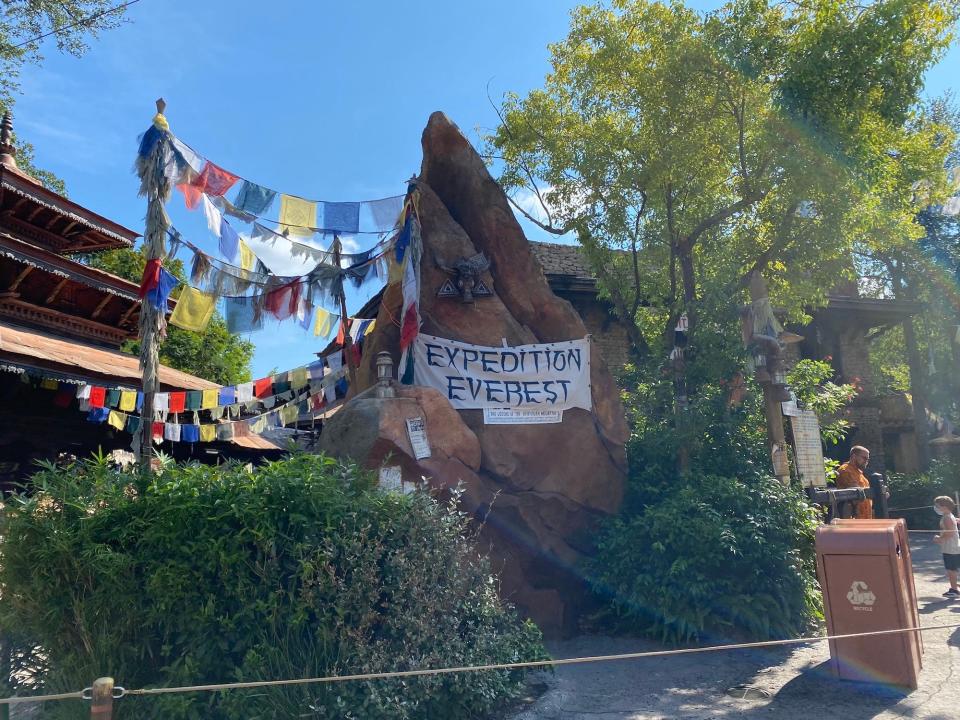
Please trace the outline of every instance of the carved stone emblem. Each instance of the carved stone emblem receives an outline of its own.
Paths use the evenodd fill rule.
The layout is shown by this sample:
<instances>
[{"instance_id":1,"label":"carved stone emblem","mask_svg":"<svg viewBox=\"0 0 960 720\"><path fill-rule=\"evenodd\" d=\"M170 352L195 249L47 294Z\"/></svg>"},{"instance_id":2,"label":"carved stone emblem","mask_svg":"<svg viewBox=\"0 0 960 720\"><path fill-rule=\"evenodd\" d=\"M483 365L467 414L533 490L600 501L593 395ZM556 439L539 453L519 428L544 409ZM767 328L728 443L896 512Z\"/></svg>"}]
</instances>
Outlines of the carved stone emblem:
<instances>
[{"instance_id":1,"label":"carved stone emblem","mask_svg":"<svg viewBox=\"0 0 960 720\"><path fill-rule=\"evenodd\" d=\"M460 297L462 303L472 303L476 297L492 297L493 293L480 276L490 268L490 263L482 252L471 257L458 259L451 268L439 260L436 265L451 277L444 281L437 293L437 297L444 298Z\"/></svg>"}]
</instances>

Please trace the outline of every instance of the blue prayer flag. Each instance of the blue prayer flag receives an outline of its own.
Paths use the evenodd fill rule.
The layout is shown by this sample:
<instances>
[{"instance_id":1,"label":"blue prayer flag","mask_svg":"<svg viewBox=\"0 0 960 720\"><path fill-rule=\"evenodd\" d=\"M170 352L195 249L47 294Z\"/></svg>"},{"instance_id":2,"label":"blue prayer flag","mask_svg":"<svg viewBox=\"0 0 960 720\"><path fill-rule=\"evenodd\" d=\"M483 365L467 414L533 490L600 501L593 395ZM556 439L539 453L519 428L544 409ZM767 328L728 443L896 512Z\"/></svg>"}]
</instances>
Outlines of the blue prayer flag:
<instances>
[{"instance_id":1,"label":"blue prayer flag","mask_svg":"<svg viewBox=\"0 0 960 720\"><path fill-rule=\"evenodd\" d=\"M356 233L359 229L360 202L323 202L323 230L347 233Z\"/></svg>"},{"instance_id":2,"label":"blue prayer flag","mask_svg":"<svg viewBox=\"0 0 960 720\"><path fill-rule=\"evenodd\" d=\"M274 200L276 192L251 182L244 180L241 185L233 204L237 209L255 215L262 215Z\"/></svg>"}]
</instances>

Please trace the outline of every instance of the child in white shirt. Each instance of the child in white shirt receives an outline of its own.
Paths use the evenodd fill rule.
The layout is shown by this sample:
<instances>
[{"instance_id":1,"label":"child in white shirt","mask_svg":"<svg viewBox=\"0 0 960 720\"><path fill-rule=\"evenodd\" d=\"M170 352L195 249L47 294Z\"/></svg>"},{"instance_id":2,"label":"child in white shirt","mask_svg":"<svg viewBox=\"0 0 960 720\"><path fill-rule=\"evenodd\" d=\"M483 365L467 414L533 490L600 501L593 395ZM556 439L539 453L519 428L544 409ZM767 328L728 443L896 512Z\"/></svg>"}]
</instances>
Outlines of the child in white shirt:
<instances>
[{"instance_id":1,"label":"child in white shirt","mask_svg":"<svg viewBox=\"0 0 960 720\"><path fill-rule=\"evenodd\" d=\"M957 582L960 565L960 535L955 514L958 509L953 499L947 496L939 496L934 499L934 509L941 517L940 532L933 540L941 546L944 564L950 584L950 589L944 593L945 597L953 598L960 597L960 589Z\"/></svg>"}]
</instances>

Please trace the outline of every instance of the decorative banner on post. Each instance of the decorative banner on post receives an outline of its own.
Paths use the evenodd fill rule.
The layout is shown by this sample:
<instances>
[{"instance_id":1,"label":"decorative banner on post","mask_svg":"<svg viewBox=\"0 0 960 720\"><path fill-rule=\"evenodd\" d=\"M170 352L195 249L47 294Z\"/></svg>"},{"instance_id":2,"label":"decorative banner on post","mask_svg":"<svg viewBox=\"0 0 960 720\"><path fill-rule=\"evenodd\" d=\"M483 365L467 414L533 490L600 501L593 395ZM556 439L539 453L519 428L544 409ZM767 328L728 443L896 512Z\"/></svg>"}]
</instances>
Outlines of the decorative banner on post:
<instances>
[{"instance_id":1,"label":"decorative banner on post","mask_svg":"<svg viewBox=\"0 0 960 720\"><path fill-rule=\"evenodd\" d=\"M442 392L456 409L517 408L560 410L575 408L591 409L590 365L590 345L588 339L510 347L487 347L421 334L414 341L415 365L415 384L434 388Z\"/></svg>"}]
</instances>

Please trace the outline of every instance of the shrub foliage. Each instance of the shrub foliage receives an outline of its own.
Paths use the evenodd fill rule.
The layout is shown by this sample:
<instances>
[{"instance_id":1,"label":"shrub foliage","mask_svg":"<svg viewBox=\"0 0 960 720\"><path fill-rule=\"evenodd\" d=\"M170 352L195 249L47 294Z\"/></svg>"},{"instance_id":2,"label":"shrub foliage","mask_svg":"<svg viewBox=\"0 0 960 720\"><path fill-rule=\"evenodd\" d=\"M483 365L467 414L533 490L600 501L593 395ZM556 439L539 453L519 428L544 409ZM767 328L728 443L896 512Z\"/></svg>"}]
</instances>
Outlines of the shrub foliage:
<instances>
[{"instance_id":1,"label":"shrub foliage","mask_svg":"<svg viewBox=\"0 0 960 720\"><path fill-rule=\"evenodd\" d=\"M653 413L648 408L669 408L671 388L656 374L639 367L624 375L624 384L632 390L623 394L634 429L628 447L630 470L624 506L619 516L604 523L598 538L598 552L586 570L591 586L604 603L603 617L617 626L673 643L714 636L787 637L804 631L820 614L813 539L818 516L798 488L785 488L766 474L769 461L765 454L764 424L758 391L733 402L723 383L700 382L696 402L678 419L670 410ZM689 465L685 472L677 469L679 450L686 450ZM724 356L719 352L710 357L711 363Z\"/></svg>"},{"instance_id":2,"label":"shrub foliage","mask_svg":"<svg viewBox=\"0 0 960 720\"><path fill-rule=\"evenodd\" d=\"M139 478L91 460L62 469L47 466L33 478L33 492L11 498L5 510L0 571L0 622L13 650L23 692L75 690L108 673L127 688L302 677L530 660L543 655L538 629L520 621L497 599L495 583L484 560L476 555L465 516L423 494L385 494L372 489L365 474L324 457L297 455L250 472L241 466L169 465L143 486ZM461 718L485 712L518 688L519 673L486 672L380 681L308 685L280 689L207 692L124 699L117 703L118 718ZM47 704L44 717L86 717L87 708L73 701Z\"/></svg>"}]
</instances>

